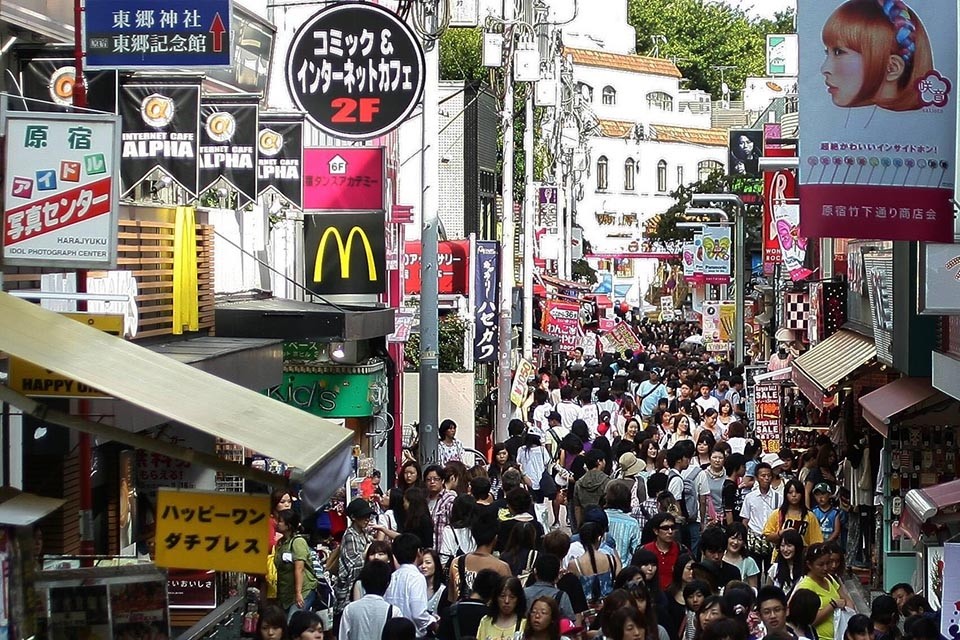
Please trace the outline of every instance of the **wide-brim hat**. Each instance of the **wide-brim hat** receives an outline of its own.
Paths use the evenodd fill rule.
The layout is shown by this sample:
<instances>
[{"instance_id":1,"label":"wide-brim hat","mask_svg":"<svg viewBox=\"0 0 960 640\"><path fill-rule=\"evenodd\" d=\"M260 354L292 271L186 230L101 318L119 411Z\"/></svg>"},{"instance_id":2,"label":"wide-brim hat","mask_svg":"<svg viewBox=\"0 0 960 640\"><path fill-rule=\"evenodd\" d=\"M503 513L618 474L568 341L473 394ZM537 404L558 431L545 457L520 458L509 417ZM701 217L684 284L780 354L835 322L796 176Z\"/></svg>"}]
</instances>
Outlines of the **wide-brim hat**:
<instances>
[{"instance_id":1,"label":"wide-brim hat","mask_svg":"<svg viewBox=\"0 0 960 640\"><path fill-rule=\"evenodd\" d=\"M635 454L631 452L626 452L621 455L618 462L623 476L628 477L635 476L645 470L645 462L637 458Z\"/></svg>"}]
</instances>

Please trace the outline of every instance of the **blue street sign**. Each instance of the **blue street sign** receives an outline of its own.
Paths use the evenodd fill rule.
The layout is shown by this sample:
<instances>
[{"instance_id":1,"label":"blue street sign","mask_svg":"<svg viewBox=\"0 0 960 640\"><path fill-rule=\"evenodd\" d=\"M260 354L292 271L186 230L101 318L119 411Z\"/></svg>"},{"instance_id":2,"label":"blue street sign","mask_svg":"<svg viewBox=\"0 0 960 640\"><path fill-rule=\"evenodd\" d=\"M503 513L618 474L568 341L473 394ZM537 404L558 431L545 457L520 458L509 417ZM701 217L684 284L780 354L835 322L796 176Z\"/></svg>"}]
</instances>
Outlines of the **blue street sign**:
<instances>
[{"instance_id":1,"label":"blue street sign","mask_svg":"<svg viewBox=\"0 0 960 640\"><path fill-rule=\"evenodd\" d=\"M85 0L85 45L87 66L91 68L130 69L185 68L194 67L225 67L231 64L231 0L207 0L200 2L193 0Z\"/></svg>"}]
</instances>

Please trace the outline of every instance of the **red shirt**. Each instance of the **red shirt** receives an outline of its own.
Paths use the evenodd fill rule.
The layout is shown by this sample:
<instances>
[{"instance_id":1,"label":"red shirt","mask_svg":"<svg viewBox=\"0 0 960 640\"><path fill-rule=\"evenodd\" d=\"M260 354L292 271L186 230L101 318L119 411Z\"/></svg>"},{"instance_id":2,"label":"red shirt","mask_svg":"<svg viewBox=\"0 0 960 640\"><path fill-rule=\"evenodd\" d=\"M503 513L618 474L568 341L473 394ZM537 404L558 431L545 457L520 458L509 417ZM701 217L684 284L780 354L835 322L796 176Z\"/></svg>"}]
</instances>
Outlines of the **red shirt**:
<instances>
[{"instance_id":1,"label":"red shirt","mask_svg":"<svg viewBox=\"0 0 960 640\"><path fill-rule=\"evenodd\" d=\"M673 571L679 557L681 549L679 543L673 542L668 552L665 553L659 549L654 541L643 546L643 548L652 552L657 557L658 565L658 576L661 590L665 592L673 581Z\"/></svg>"}]
</instances>

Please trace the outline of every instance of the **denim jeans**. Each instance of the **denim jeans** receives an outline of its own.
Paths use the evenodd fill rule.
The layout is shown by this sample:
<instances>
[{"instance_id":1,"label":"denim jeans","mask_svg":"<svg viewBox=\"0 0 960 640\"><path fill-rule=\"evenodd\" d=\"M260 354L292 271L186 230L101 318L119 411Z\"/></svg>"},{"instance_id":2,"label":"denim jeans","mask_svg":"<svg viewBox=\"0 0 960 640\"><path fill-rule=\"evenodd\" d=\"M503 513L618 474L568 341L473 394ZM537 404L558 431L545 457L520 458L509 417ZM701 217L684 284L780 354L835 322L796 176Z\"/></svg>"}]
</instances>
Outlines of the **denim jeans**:
<instances>
[{"instance_id":1,"label":"denim jeans","mask_svg":"<svg viewBox=\"0 0 960 640\"><path fill-rule=\"evenodd\" d=\"M304 606L301 608L294 602L287 610L288 621L292 617L293 613L299 610L312 611L312 606L316 597L316 590L311 590L304 598Z\"/></svg>"},{"instance_id":2,"label":"denim jeans","mask_svg":"<svg viewBox=\"0 0 960 640\"><path fill-rule=\"evenodd\" d=\"M684 525L686 536L683 536L689 540L688 546L692 554L696 554L699 550L699 546L701 534L701 523L697 522L689 522Z\"/></svg>"}]
</instances>

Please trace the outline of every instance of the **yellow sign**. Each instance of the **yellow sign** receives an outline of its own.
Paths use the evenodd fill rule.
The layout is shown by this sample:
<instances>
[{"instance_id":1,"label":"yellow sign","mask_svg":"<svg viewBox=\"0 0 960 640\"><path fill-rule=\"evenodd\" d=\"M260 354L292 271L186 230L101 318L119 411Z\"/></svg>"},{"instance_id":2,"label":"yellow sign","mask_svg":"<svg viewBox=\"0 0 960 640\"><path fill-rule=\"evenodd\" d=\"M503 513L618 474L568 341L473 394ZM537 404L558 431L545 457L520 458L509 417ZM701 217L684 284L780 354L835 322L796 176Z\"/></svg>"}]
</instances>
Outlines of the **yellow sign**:
<instances>
[{"instance_id":1,"label":"yellow sign","mask_svg":"<svg viewBox=\"0 0 960 640\"><path fill-rule=\"evenodd\" d=\"M536 369L533 364L522 358L517 367L511 388L510 398L512 403L518 407L522 407L527 395L528 384L528 380L536 374Z\"/></svg>"},{"instance_id":2,"label":"yellow sign","mask_svg":"<svg viewBox=\"0 0 960 640\"><path fill-rule=\"evenodd\" d=\"M11 357L9 364L8 386L25 395L32 397L83 398L107 397L105 394L91 387L19 358ZM124 316L114 315L79 313L63 313L64 316L92 327L116 336L122 336L124 329Z\"/></svg>"},{"instance_id":3,"label":"yellow sign","mask_svg":"<svg viewBox=\"0 0 960 640\"><path fill-rule=\"evenodd\" d=\"M160 567L239 572L262 574L267 564L270 510L269 496L259 496L218 492L181 491L160 487L158 491L156 522L156 564Z\"/></svg>"},{"instance_id":4,"label":"yellow sign","mask_svg":"<svg viewBox=\"0 0 960 640\"><path fill-rule=\"evenodd\" d=\"M372 248L366 233L358 226L353 226L348 234L345 244L339 230L335 227L328 227L322 235L318 247L314 275L314 282L322 282L322 275L323 255L329 236L335 238L339 255L340 263L341 279L348 279L350 274L350 255L355 233L362 241L366 255L369 281L374 282L378 277Z\"/></svg>"}]
</instances>

